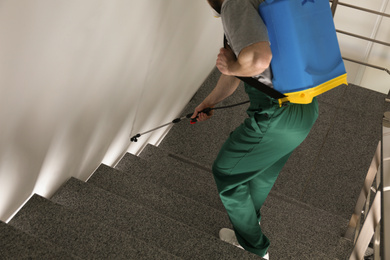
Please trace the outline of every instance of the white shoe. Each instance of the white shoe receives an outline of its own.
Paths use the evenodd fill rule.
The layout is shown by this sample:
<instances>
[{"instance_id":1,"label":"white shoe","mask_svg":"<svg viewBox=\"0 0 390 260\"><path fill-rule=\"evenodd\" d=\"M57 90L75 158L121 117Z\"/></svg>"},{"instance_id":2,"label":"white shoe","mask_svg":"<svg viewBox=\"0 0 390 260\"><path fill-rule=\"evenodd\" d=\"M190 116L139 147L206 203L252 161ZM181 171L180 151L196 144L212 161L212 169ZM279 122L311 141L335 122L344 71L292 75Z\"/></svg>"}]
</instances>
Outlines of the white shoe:
<instances>
[{"instance_id":1,"label":"white shoe","mask_svg":"<svg viewBox=\"0 0 390 260\"><path fill-rule=\"evenodd\" d=\"M239 248L244 250L244 248L238 243L237 239L233 230L226 228L222 228L219 233L219 236L222 241L226 242L235 246Z\"/></svg>"},{"instance_id":2,"label":"white shoe","mask_svg":"<svg viewBox=\"0 0 390 260\"><path fill-rule=\"evenodd\" d=\"M244 250L244 249L238 242L235 234L233 230L226 228L222 228L219 233L219 236L222 241L226 242L235 246L239 248ZM263 255L263 259L269 260L269 255L268 251L264 257Z\"/></svg>"}]
</instances>

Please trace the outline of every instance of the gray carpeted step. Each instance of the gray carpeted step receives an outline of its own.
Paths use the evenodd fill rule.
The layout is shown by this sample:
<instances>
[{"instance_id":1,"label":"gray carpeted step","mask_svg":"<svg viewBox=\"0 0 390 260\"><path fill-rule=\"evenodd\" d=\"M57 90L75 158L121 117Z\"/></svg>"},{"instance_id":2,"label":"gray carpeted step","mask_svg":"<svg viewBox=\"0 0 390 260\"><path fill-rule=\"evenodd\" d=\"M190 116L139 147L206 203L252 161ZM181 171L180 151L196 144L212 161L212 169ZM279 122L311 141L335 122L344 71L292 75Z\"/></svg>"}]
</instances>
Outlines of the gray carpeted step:
<instances>
[{"instance_id":1,"label":"gray carpeted step","mask_svg":"<svg viewBox=\"0 0 390 260\"><path fill-rule=\"evenodd\" d=\"M339 253L340 259L344 260L345 259L349 259L353 250L354 246L353 241L350 240L343 237L343 238L340 239L339 242L338 248L336 249Z\"/></svg>"},{"instance_id":2,"label":"gray carpeted step","mask_svg":"<svg viewBox=\"0 0 390 260\"><path fill-rule=\"evenodd\" d=\"M264 204L265 209L267 214L276 215L279 211L280 215L285 215L285 220L291 220L295 225L309 228L318 231L325 231L340 237L344 234L349 220L321 209L319 209L313 206L288 197L286 195L275 192L271 192Z\"/></svg>"},{"instance_id":3,"label":"gray carpeted step","mask_svg":"<svg viewBox=\"0 0 390 260\"><path fill-rule=\"evenodd\" d=\"M35 237L29 235L19 230L12 226L0 221L0 259L67 259L82 259L73 255L59 247Z\"/></svg>"},{"instance_id":4,"label":"gray carpeted step","mask_svg":"<svg viewBox=\"0 0 390 260\"><path fill-rule=\"evenodd\" d=\"M270 195L263 206L274 212L280 210L285 212L296 211L303 217L299 224L310 228L312 226L319 230L324 230L339 235L343 233L348 223L348 220L328 212L286 196L277 192L271 191ZM187 178L185 181L192 182L203 181L202 184L207 184L206 188L202 188L209 190L211 185L216 190L212 175L210 172L199 169L194 169L191 164L185 163L185 160L177 159L176 155L154 146L148 145L142 153L140 157L150 160L160 161L160 163L174 166L176 169L172 170L170 175L163 175L166 180L184 172ZM213 200L219 200L218 196L214 196ZM172 181L178 181L174 177ZM126 158L131 161L132 157ZM186 183L184 182L182 187L184 187ZM299 218L294 218L295 220L299 220ZM281 208L280 205L284 205ZM196 199L195 195L193 198ZM180 188L179 183L178 186Z\"/></svg>"},{"instance_id":5,"label":"gray carpeted step","mask_svg":"<svg viewBox=\"0 0 390 260\"><path fill-rule=\"evenodd\" d=\"M268 197L262 209L262 227L265 234L271 239L271 246L273 242L278 243L281 237L290 237L291 239L276 249L277 253L282 253L296 248L297 244L303 244L317 251L336 259L344 259L345 255L351 250L351 244L345 243L345 247L341 245L342 235L346 228L348 221L330 213L299 202L283 198L274 194Z\"/></svg>"},{"instance_id":6,"label":"gray carpeted step","mask_svg":"<svg viewBox=\"0 0 390 260\"><path fill-rule=\"evenodd\" d=\"M96 187L94 185L72 178L51 198L51 200L66 207L78 212L92 217L105 225L110 226L127 233L150 244L154 245L184 259L259 259L258 257L240 249L223 242L216 238L165 216L161 215L145 206L140 205L131 201L109 192Z\"/></svg>"},{"instance_id":7,"label":"gray carpeted step","mask_svg":"<svg viewBox=\"0 0 390 260\"><path fill-rule=\"evenodd\" d=\"M29 234L40 238L56 245L60 245L65 250L84 259L98 258L99 259L180 259L175 256L153 246L136 239L131 236L106 225L75 211L71 211L40 196L34 195L14 217L9 224Z\"/></svg>"},{"instance_id":8,"label":"gray carpeted step","mask_svg":"<svg viewBox=\"0 0 390 260\"><path fill-rule=\"evenodd\" d=\"M164 187L152 182L149 178L144 178L141 173L125 173L102 164L95 172L88 181L96 186L133 201L141 205L144 205L160 213L185 224L217 237L220 229L224 227L230 226L227 214L186 197L176 193Z\"/></svg>"},{"instance_id":9,"label":"gray carpeted step","mask_svg":"<svg viewBox=\"0 0 390 260\"><path fill-rule=\"evenodd\" d=\"M291 236L285 237L274 237L270 236L271 241L271 245L269 249L270 259L285 260L283 259L296 260L344 260L347 258L340 258L333 256L335 255L333 250L328 252L317 251L321 248L316 248L306 244L302 243L298 240L294 234L289 235Z\"/></svg>"},{"instance_id":10,"label":"gray carpeted step","mask_svg":"<svg viewBox=\"0 0 390 260\"><path fill-rule=\"evenodd\" d=\"M219 210L225 213L225 210L219 198L215 183L211 172L203 170L170 157L168 153L152 145L147 145L139 157L149 161L150 169L148 169L148 173L145 172L145 176L151 180L177 193ZM134 172L134 161L138 161L136 156L130 154L126 154L119 163L116 168L124 172Z\"/></svg>"},{"instance_id":11,"label":"gray carpeted step","mask_svg":"<svg viewBox=\"0 0 390 260\"><path fill-rule=\"evenodd\" d=\"M292 242L288 243L292 246L287 246L290 252L294 252L298 244L306 244L311 252L314 244L319 252L325 253L324 256L338 258L344 255L350 251L350 244L347 243L345 248L341 247L336 249L348 223L348 220L315 207L298 201L276 192L271 192L262 209L264 226L264 231L279 241L281 237L288 237L293 235L297 238ZM193 169L194 163L189 159L175 155L162 149L148 145L141 155L141 157L159 162L163 164L174 165L176 169L171 172L174 174L186 173L188 177L189 181L196 181L197 177L191 180L190 176L202 176L202 180L208 180L213 183L213 179L210 175L210 171L201 170L196 171ZM282 252L287 253L282 248L276 252ZM178 184L178 188L186 183ZM273 219L267 223L266 219ZM208 188L203 187L201 191ZM285 244L281 247L286 248ZM203 171L203 175L199 172ZM165 177L170 179L170 176Z\"/></svg>"}]
</instances>

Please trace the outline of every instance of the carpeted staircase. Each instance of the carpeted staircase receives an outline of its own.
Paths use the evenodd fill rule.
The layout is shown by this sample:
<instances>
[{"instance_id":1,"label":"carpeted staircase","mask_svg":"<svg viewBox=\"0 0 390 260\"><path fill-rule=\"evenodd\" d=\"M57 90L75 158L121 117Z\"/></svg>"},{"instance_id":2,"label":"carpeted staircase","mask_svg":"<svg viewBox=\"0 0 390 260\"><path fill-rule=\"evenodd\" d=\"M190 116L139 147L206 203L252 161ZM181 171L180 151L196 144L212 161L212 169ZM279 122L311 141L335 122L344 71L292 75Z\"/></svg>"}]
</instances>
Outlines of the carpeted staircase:
<instances>
[{"instance_id":1,"label":"carpeted staircase","mask_svg":"<svg viewBox=\"0 0 390 260\"><path fill-rule=\"evenodd\" d=\"M71 179L49 200L35 194L8 225L1 224L0 238L2 242L1 259L129 259L262 259L256 256L221 241L217 238L219 229L231 226L217 194L210 171L179 159L175 155L149 144L139 157L127 153L115 169L102 164L86 183L74 178ZM285 197L280 194L274 194L268 198L262 214L275 216L273 220L264 221L264 230L276 230L269 235L274 245L270 251L273 259L343 259L347 244L340 237L340 232L347 224L346 220ZM310 222L300 220L300 214L312 216ZM310 241L323 244L322 248L311 248Z\"/></svg>"},{"instance_id":2,"label":"carpeted staircase","mask_svg":"<svg viewBox=\"0 0 390 260\"><path fill-rule=\"evenodd\" d=\"M86 183L71 177L49 200L35 194L8 224L0 223L0 259L262 259L257 256L219 240L218 233L222 227L232 227L219 199L210 169L210 165L226 135L240 123L245 115L245 107L223 111L207 122L193 126L182 122L173 128L158 148L149 144L138 157L127 153L115 168L101 165ZM331 97L325 97L320 103L323 107L313 132L292 157L281 174L262 209L262 229L271 240L270 259L346 259L351 251L352 243L342 238L359 191L377 143L373 129L366 125L361 127L367 134L362 137L359 145L364 146L365 152L355 151L356 160L353 154L345 155L336 144L328 143L333 138L337 143L339 121L341 110ZM209 92L218 77L218 72L214 71L185 110L186 115ZM344 155L354 162L359 159L361 164L336 167ZM246 98L240 89L236 95L227 100L226 105ZM347 93L350 88L345 86L335 90L335 96ZM372 99L383 97L370 92ZM328 150L334 156L325 156ZM358 90L367 97L368 92ZM336 174L344 176L335 179ZM333 190L340 190L335 196ZM346 123L340 128L348 128ZM380 125L381 116L376 122ZM363 135L355 132L355 136ZM348 113L354 112L351 108Z\"/></svg>"}]
</instances>

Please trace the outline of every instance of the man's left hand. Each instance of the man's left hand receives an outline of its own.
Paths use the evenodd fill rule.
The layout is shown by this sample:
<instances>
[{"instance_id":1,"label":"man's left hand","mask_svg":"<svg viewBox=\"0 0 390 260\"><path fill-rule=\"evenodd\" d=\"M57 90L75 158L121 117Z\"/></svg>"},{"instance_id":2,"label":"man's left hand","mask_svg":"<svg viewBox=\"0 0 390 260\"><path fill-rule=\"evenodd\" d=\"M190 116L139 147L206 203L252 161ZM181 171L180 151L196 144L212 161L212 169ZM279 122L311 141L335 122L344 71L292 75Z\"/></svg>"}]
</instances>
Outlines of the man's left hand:
<instances>
[{"instance_id":1,"label":"man's left hand","mask_svg":"<svg viewBox=\"0 0 390 260\"><path fill-rule=\"evenodd\" d=\"M218 56L216 64L217 67L220 71L223 74L231 76L232 74L231 69L233 65L237 60L235 55L231 48L221 48L219 53Z\"/></svg>"}]
</instances>

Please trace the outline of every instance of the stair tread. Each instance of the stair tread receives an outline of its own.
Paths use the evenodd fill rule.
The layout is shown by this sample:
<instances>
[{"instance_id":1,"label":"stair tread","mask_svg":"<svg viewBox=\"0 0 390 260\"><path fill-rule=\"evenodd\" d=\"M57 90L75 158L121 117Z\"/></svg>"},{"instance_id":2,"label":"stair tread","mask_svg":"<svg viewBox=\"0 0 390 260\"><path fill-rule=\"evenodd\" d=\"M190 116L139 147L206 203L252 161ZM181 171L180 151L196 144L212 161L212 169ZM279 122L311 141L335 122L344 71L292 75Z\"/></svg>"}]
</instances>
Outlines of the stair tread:
<instances>
[{"instance_id":1,"label":"stair tread","mask_svg":"<svg viewBox=\"0 0 390 260\"><path fill-rule=\"evenodd\" d=\"M265 234L271 239L271 246L273 242L279 243L280 237L293 237L295 241L290 245L282 244L280 250L287 247L295 247L297 242L317 249L316 251L327 253L330 257L339 258L345 254L344 249L338 246L342 237L342 233L345 229L348 222L332 222L331 215L327 214L321 215L321 212L282 200L274 196L269 196L266 201L262 211L262 227Z\"/></svg>"},{"instance_id":2,"label":"stair tread","mask_svg":"<svg viewBox=\"0 0 390 260\"><path fill-rule=\"evenodd\" d=\"M265 224L263 228L265 232L269 231L277 239L282 236L300 235L299 242L309 245L320 244L320 252L328 252L335 247L337 247L343 233L349 221L342 217L288 197L282 194L275 192L271 192L266 201L262 209L263 219ZM162 164L168 164L173 166L177 169L171 171L168 175L163 175L164 181L168 182L173 179L177 189L180 189L180 185L184 185L174 176L185 173L189 177L185 183L187 187L192 187L191 182L197 182L198 178L192 176L202 176L202 180L212 182L215 187L213 178L209 171L200 168L192 174L191 173L194 169L194 163L184 157L179 158L174 154L154 146L148 145L141 154L141 158L157 161ZM339 250L329 254L337 257L346 253ZM194 196L186 190L182 193L188 196ZM272 218L270 222L264 220ZM200 192L204 191L204 187ZM196 199L195 195L192 199Z\"/></svg>"},{"instance_id":3,"label":"stair tread","mask_svg":"<svg viewBox=\"0 0 390 260\"><path fill-rule=\"evenodd\" d=\"M277 192L271 191L264 204L265 209L269 211L279 212L280 211L287 213L291 212L289 218L294 219L296 223L302 226L307 226L312 227L323 230L342 236L344 233L348 224L349 220L346 219L340 216L316 207L294 199Z\"/></svg>"},{"instance_id":4,"label":"stair tread","mask_svg":"<svg viewBox=\"0 0 390 260\"><path fill-rule=\"evenodd\" d=\"M11 225L29 234L40 238L53 244L60 245L63 249L73 253L81 258L122 259L159 259L163 258L168 259L180 259L173 255L145 243L129 235L117 230L111 228L78 212L66 209L62 206L55 203L38 195L33 195L30 199L9 223Z\"/></svg>"},{"instance_id":5,"label":"stair tread","mask_svg":"<svg viewBox=\"0 0 390 260\"><path fill-rule=\"evenodd\" d=\"M221 241L217 238L199 231L184 224L162 215L144 206L138 204L107 191L101 189L91 184L72 178L51 198L51 200L73 210L87 215L91 215L100 222L132 235L146 242L157 246L179 257L186 259L219 259L228 257L244 259L259 259L254 255L231 246Z\"/></svg>"},{"instance_id":6,"label":"stair tread","mask_svg":"<svg viewBox=\"0 0 390 260\"><path fill-rule=\"evenodd\" d=\"M219 198L217 189L213 178L212 173L183 162L171 157L166 153L154 146L148 145L141 154L140 157L148 161L150 166L147 170L144 168L145 177L156 183L184 196L191 198L225 213L225 210ZM134 155L126 154L116 168L124 172L128 172L135 173L135 169L131 166L136 159Z\"/></svg>"},{"instance_id":7,"label":"stair tread","mask_svg":"<svg viewBox=\"0 0 390 260\"><path fill-rule=\"evenodd\" d=\"M129 199L141 205L145 205L154 210L162 214L212 235L217 236L219 229L230 225L227 214L189 198L176 193L164 187L151 182L148 178L142 178L142 174L125 173L102 164L95 172L88 181L96 186L125 198Z\"/></svg>"},{"instance_id":8,"label":"stair tread","mask_svg":"<svg viewBox=\"0 0 390 260\"><path fill-rule=\"evenodd\" d=\"M333 251L323 252L316 247L307 244L301 243L295 239L295 236L291 235L287 237L269 237L271 240L271 245L269 249L270 259L278 259L301 260L343 260L346 258L341 258L334 255Z\"/></svg>"},{"instance_id":9,"label":"stair tread","mask_svg":"<svg viewBox=\"0 0 390 260\"><path fill-rule=\"evenodd\" d=\"M305 220L302 224L308 225L306 224L314 222L311 224L322 227L326 230L331 230L339 235L341 231L343 231L348 223L348 220L340 216L316 207L312 205L304 203L280 193L272 190L267 199L263 207L271 207L274 205L279 205L279 200L283 201L283 205L287 205L291 204L302 209L309 218ZM170 165L174 165L177 169L171 171L162 177L166 180L171 177L175 177L175 174L180 174L185 173L189 179L184 180L187 181L187 186L191 186L191 181L196 181L194 182L202 181L208 185L207 189L211 186L216 190L212 174L204 169L195 169L191 167L192 163L187 163L184 158L180 159L174 154L158 147L150 145L148 145L140 156L145 159L158 159L164 163L168 162ZM180 189L183 186L178 185ZM200 178L196 177L198 176L203 176ZM279 209L283 209L283 207L279 207ZM129 158L131 162L132 157ZM213 199L216 199L215 195Z\"/></svg>"},{"instance_id":10,"label":"stair tread","mask_svg":"<svg viewBox=\"0 0 390 260\"><path fill-rule=\"evenodd\" d=\"M196 180L215 187L211 168L206 167L202 167L202 165L185 157L179 157L179 155L172 153L153 145L148 144L144 149L140 155L140 158L144 159L150 162L156 161L156 164L165 164L169 166L171 165L175 167L181 168L174 172L184 173L190 177L196 178Z\"/></svg>"},{"instance_id":11,"label":"stair tread","mask_svg":"<svg viewBox=\"0 0 390 260\"><path fill-rule=\"evenodd\" d=\"M12 226L0 221L0 259L82 259L73 255L61 248L57 246L27 234L20 230L19 230Z\"/></svg>"}]
</instances>

